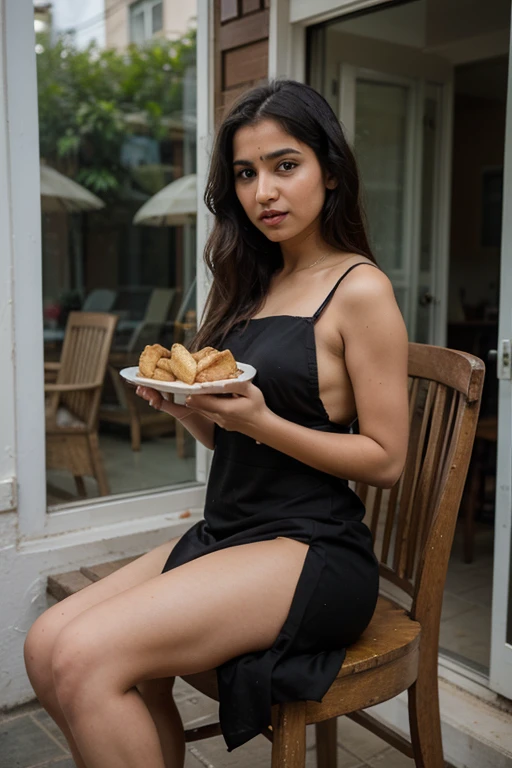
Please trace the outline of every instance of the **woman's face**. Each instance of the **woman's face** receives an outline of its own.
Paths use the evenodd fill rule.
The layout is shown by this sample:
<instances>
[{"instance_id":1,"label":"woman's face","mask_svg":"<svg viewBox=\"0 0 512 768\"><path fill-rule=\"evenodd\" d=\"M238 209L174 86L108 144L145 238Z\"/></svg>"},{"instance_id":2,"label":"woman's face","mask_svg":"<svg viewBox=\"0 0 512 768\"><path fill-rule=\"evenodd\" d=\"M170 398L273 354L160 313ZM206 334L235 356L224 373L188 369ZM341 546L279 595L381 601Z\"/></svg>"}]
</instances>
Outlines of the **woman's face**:
<instances>
[{"instance_id":1,"label":"woman's face","mask_svg":"<svg viewBox=\"0 0 512 768\"><path fill-rule=\"evenodd\" d=\"M310 147L290 135L275 121L266 119L254 125L244 126L236 131L233 141L233 166L236 194L250 221L272 242L283 242L319 229L321 212L325 199L326 187L333 188L334 182L326 180L315 153Z\"/></svg>"}]
</instances>

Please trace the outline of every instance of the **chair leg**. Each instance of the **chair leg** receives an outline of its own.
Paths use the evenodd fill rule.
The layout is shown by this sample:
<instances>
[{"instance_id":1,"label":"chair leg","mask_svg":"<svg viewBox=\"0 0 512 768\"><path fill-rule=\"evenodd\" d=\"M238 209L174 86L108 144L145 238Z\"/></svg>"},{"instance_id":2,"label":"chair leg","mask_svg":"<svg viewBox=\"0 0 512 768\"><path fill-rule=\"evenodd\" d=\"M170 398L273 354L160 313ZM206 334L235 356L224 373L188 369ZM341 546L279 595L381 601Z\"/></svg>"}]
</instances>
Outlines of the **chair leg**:
<instances>
[{"instance_id":1,"label":"chair leg","mask_svg":"<svg viewBox=\"0 0 512 768\"><path fill-rule=\"evenodd\" d=\"M140 451L141 445L141 429L139 420L138 415L130 415L130 423L131 443L132 451Z\"/></svg>"},{"instance_id":2,"label":"chair leg","mask_svg":"<svg viewBox=\"0 0 512 768\"><path fill-rule=\"evenodd\" d=\"M337 717L332 719L317 723L315 727L316 735L316 744L317 768L337 768Z\"/></svg>"},{"instance_id":3,"label":"chair leg","mask_svg":"<svg viewBox=\"0 0 512 768\"><path fill-rule=\"evenodd\" d=\"M439 704L438 686L436 673L428 677L425 672L408 690L410 731L411 735L411 740L416 768L443 768L445 764L443 754Z\"/></svg>"},{"instance_id":4,"label":"chair leg","mask_svg":"<svg viewBox=\"0 0 512 768\"><path fill-rule=\"evenodd\" d=\"M87 496L86 489L83 477L79 475L74 475L75 484L76 486L77 492L79 496L85 497Z\"/></svg>"},{"instance_id":5,"label":"chair leg","mask_svg":"<svg viewBox=\"0 0 512 768\"><path fill-rule=\"evenodd\" d=\"M274 706L272 716L273 733L272 754L272 768L304 768L306 755L306 702L293 702Z\"/></svg>"},{"instance_id":6,"label":"chair leg","mask_svg":"<svg viewBox=\"0 0 512 768\"><path fill-rule=\"evenodd\" d=\"M94 475L98 484L100 495L104 496L110 494L110 491L106 475L104 470L102 458L100 453L98 437L96 433L92 433L88 435L89 448L90 450L92 464L94 469Z\"/></svg>"}]
</instances>

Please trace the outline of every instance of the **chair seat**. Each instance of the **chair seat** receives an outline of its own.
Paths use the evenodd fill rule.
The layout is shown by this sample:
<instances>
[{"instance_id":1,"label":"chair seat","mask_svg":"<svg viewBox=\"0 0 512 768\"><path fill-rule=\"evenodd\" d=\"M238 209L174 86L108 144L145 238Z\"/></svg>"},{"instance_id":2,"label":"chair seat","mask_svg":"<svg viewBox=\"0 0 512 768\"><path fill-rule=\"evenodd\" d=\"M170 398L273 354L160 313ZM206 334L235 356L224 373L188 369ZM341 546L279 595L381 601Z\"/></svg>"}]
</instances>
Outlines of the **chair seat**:
<instances>
[{"instance_id":1,"label":"chair seat","mask_svg":"<svg viewBox=\"0 0 512 768\"><path fill-rule=\"evenodd\" d=\"M419 642L421 630L419 623L411 619L405 610L387 598L379 597L374 615L369 625L357 642L348 648L345 660L338 677L343 677L386 664L406 655L419 647Z\"/></svg>"},{"instance_id":2,"label":"chair seat","mask_svg":"<svg viewBox=\"0 0 512 768\"><path fill-rule=\"evenodd\" d=\"M64 407L59 407L56 414L56 418L53 422L52 415L51 404L47 404L45 410L47 426L47 432L56 431L71 428L71 429L85 432L87 425L82 421L72 414L69 410Z\"/></svg>"},{"instance_id":3,"label":"chair seat","mask_svg":"<svg viewBox=\"0 0 512 768\"><path fill-rule=\"evenodd\" d=\"M357 642L348 648L345 660L336 680L383 666L407 656L414 651L418 650L421 631L420 624L410 618L405 610L386 598L379 597L374 615L369 625ZM218 700L217 682L215 669L193 675L183 676L184 680L202 693L213 699Z\"/></svg>"}]
</instances>

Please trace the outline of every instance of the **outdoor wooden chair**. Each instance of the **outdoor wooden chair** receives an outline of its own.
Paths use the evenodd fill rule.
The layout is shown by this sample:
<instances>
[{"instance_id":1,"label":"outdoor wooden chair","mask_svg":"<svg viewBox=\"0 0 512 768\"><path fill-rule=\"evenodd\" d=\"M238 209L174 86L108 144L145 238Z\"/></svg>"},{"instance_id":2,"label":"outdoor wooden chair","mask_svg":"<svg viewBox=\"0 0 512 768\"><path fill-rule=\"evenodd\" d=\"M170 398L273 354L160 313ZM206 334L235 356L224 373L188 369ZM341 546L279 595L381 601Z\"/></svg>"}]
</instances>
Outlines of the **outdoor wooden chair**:
<instances>
[{"instance_id":1,"label":"outdoor wooden chair","mask_svg":"<svg viewBox=\"0 0 512 768\"><path fill-rule=\"evenodd\" d=\"M97 480L100 495L109 495L109 488L99 449L97 429L100 399L111 345L117 320L115 315L100 313L72 312L68 318L60 363L45 363L46 427L46 469L68 470L73 474L78 493L85 496L84 476L92 476ZM55 377L55 383L47 383L52 372Z\"/></svg>"},{"instance_id":2,"label":"outdoor wooden chair","mask_svg":"<svg viewBox=\"0 0 512 768\"><path fill-rule=\"evenodd\" d=\"M398 483L390 490L374 489L359 482L355 489L367 506L366 520L373 533L380 562L381 594L374 617L359 641L349 648L340 673L321 703L308 701L273 705L272 729L266 734L272 741L272 768L304 768L306 749L306 725L316 723L317 768L335 768L337 759L336 718L345 714L415 760L419 768L439 768L444 765L440 720L437 674L439 629L445 579L458 511L474 440L484 376L484 363L474 356L440 347L409 343L410 406L410 439L406 466ZM408 689L411 743L361 710L394 697ZM183 678L195 688L212 698L216 698L216 673L210 672ZM187 742L220 734L218 725L207 725L187 732Z\"/></svg>"}]
</instances>

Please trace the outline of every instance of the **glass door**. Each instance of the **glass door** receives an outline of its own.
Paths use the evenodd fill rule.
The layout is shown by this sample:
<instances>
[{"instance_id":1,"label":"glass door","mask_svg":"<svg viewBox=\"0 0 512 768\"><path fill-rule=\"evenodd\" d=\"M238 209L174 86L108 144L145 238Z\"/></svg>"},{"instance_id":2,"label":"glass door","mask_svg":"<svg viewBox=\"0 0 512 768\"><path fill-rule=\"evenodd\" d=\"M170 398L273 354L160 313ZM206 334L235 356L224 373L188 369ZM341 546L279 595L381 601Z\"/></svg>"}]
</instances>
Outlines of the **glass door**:
<instances>
[{"instance_id":1,"label":"glass door","mask_svg":"<svg viewBox=\"0 0 512 768\"><path fill-rule=\"evenodd\" d=\"M499 379L497 460L495 522L494 563L490 673L490 686L497 692L512 699L512 554L512 410L511 352L512 330L512 219L506 214L512 205L512 59L509 59L508 88L507 98L503 198L503 214L500 279L500 304L497 359L497 374Z\"/></svg>"},{"instance_id":2,"label":"glass door","mask_svg":"<svg viewBox=\"0 0 512 768\"><path fill-rule=\"evenodd\" d=\"M407 324L410 340L434 344L436 325L435 313L441 302L435 297L433 245L436 239L435 190L439 180L435 170L439 147L438 122L440 87L425 82L342 64L340 70L339 115L356 155L363 183L363 200L367 215L370 240L379 263L393 283L397 299Z\"/></svg>"}]
</instances>

